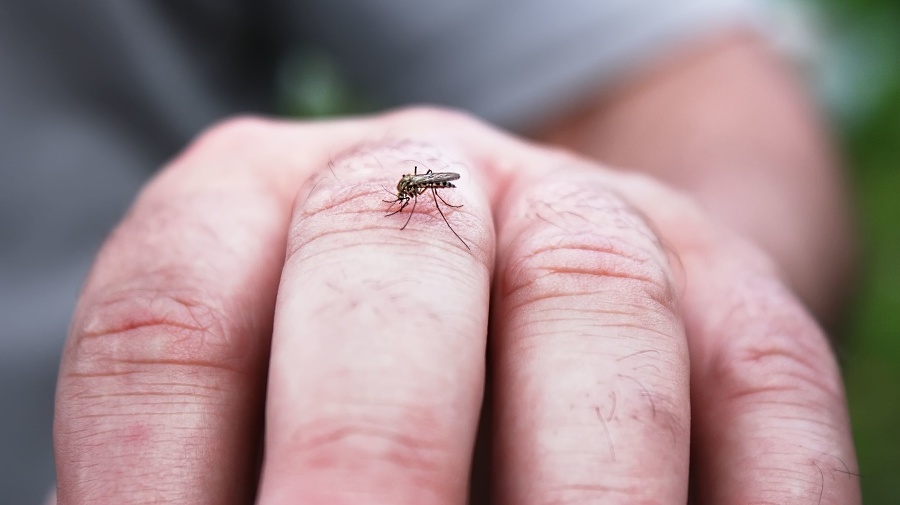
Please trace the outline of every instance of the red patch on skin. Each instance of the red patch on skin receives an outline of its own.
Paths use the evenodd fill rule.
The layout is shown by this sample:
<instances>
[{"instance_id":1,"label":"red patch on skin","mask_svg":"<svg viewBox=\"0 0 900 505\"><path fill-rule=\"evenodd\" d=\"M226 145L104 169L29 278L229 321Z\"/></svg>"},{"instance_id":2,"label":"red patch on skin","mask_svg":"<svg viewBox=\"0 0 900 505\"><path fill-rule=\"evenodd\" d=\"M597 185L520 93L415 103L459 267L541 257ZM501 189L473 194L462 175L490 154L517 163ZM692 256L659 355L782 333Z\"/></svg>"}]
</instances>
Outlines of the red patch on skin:
<instances>
[{"instance_id":1,"label":"red patch on skin","mask_svg":"<svg viewBox=\"0 0 900 505\"><path fill-rule=\"evenodd\" d=\"M151 438L151 434L152 430L146 425L142 423L133 423L122 429L122 441L127 444L132 445L142 445Z\"/></svg>"}]
</instances>

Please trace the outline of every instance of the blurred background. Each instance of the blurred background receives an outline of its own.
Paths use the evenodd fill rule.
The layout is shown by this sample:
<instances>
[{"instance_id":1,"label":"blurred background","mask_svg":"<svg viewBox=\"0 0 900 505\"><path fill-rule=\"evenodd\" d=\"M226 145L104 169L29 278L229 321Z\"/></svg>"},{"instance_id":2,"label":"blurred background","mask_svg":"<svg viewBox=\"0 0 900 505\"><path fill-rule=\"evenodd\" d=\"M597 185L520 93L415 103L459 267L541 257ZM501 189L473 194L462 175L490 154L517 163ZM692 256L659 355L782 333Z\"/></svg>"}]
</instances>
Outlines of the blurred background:
<instances>
[{"instance_id":1,"label":"blurred background","mask_svg":"<svg viewBox=\"0 0 900 505\"><path fill-rule=\"evenodd\" d=\"M771 38L779 50L793 59L830 119L835 136L843 152L848 176L855 195L862 241L862 255L860 280L849 317L837 336L837 350L845 376L866 504L900 504L900 0L770 0L773 20ZM365 111L370 107L368 101L349 85L328 55L311 50L299 53L282 78L282 110L294 116L321 116Z\"/></svg>"},{"instance_id":2,"label":"blurred background","mask_svg":"<svg viewBox=\"0 0 900 505\"><path fill-rule=\"evenodd\" d=\"M793 60L830 120L834 136L844 156L847 177L855 197L861 241L860 276L848 317L836 336L836 348L846 380L865 503L870 504L900 505L900 272L900 67L900 0L765 0L771 7L770 37L777 49ZM373 110L374 103L352 86L329 55L313 48L303 48L283 67L279 81L279 110L294 117L320 117ZM18 370L0 368L0 380L18 398L31 398L28 409L39 409L49 424L58 343L50 340L33 355L39 358L21 360ZM48 436L36 450L19 453L2 445L8 441L32 440L13 431L14 435L0 440L0 454L15 454L13 458L0 459L0 505L22 503L6 496L35 495L34 489L24 489L35 468L45 472L36 477L41 483L52 480L52 468L46 466L51 449ZM54 11L67 4L50 0L15 3L0 1L0 5L38 10L43 5L53 5ZM67 194L83 191L86 183L67 172ZM24 414L15 428L31 437L36 430ZM103 107L132 105L130 101L108 102L105 97L93 97ZM0 15L0 35L13 32ZM68 35L90 32L91 25L78 26ZM18 382L25 376L41 376L45 382ZM12 312L17 305L7 301L1 308ZM15 332L5 320L0 331ZM115 180L109 184L131 184L130 179ZM69 304L68 291L56 294ZM19 418L14 411L2 414L14 420ZM47 132L51 140L65 130ZM76 286L79 280L65 278L67 285ZM10 398L0 398L0 403L16 405ZM121 202L124 207L131 195L123 193ZM11 48L0 44L0 57ZM0 85L11 76L0 72ZM102 107L97 114L113 114ZM37 427L49 434L49 425ZM67 12L85 9L74 5ZM28 33L29 26L14 27ZM0 220L11 217L0 213ZM72 235L83 231L76 227Z\"/></svg>"},{"instance_id":3,"label":"blurred background","mask_svg":"<svg viewBox=\"0 0 900 505\"><path fill-rule=\"evenodd\" d=\"M864 246L861 281L850 317L840 336L839 353L844 369L859 460L865 502L871 504L900 504L900 390L900 3L895 0L826 0L818 4L814 14L817 51L813 59L816 66L811 80L823 105L830 114L844 151L848 175L854 188ZM808 8L812 2L781 2Z\"/></svg>"},{"instance_id":4,"label":"blurred background","mask_svg":"<svg viewBox=\"0 0 900 505\"><path fill-rule=\"evenodd\" d=\"M820 97L831 114L845 154L848 171L855 193L864 246L864 256L862 277L851 316L843 331L840 351L848 390L854 434L857 443L864 498L868 504L900 504L900 382L900 3L895 0L827 0L820 3L818 23L822 43L817 84Z\"/></svg>"}]
</instances>

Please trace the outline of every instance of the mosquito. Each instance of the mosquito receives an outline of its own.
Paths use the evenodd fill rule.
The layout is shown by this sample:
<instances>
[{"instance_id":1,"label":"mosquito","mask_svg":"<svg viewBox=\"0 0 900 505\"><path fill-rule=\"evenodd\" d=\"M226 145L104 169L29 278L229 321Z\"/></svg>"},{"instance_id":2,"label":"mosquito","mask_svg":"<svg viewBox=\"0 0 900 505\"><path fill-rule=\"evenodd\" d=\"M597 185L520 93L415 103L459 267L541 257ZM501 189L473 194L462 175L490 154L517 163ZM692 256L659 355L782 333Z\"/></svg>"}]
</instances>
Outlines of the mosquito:
<instances>
[{"instance_id":1,"label":"mosquito","mask_svg":"<svg viewBox=\"0 0 900 505\"><path fill-rule=\"evenodd\" d=\"M386 215L386 217L394 215L404 210L412 199L413 206L407 221L400 230L404 230L409 223L416 207L418 196L430 189L436 206L444 221L457 238L470 250L469 246L451 226L438 204L438 199L449 207L459 208L463 205L452 205L448 203L437 193L437 189L444 188L455 188L451 181L459 180L460 174L452 172L433 172L429 169L425 174L418 174L416 165L413 174L403 174L397 185L397 193L391 195L396 196L396 200L384 200L385 203L392 203L388 210L396 203L400 203L399 209Z\"/></svg>"}]
</instances>

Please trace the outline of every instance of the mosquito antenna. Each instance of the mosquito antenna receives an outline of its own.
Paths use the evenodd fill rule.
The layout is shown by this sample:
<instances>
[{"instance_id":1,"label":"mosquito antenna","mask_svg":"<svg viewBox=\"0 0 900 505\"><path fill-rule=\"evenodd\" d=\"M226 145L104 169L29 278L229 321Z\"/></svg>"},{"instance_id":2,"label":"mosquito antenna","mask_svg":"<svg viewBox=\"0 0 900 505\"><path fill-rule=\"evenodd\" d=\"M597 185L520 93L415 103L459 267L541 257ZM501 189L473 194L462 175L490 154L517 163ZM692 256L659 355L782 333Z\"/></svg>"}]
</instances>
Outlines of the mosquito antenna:
<instances>
[{"instance_id":1,"label":"mosquito antenna","mask_svg":"<svg viewBox=\"0 0 900 505\"><path fill-rule=\"evenodd\" d=\"M403 227L401 227L401 230L405 229L407 225L408 225L415 210L417 202L417 194L414 198L413 208L412 208L406 223L405 223ZM402 210L402 209L403 208L399 209Z\"/></svg>"},{"instance_id":2,"label":"mosquito antenna","mask_svg":"<svg viewBox=\"0 0 900 505\"><path fill-rule=\"evenodd\" d=\"M383 202L392 204L389 208L399 201L398 195L395 194L386 188L385 188L382 183L381 187L389 194L395 198L394 200L383 200Z\"/></svg>"},{"instance_id":3,"label":"mosquito antenna","mask_svg":"<svg viewBox=\"0 0 900 505\"><path fill-rule=\"evenodd\" d=\"M406 158L408 159L397 160L398 163L408 166L408 163L413 163L416 168L420 164L424 166L428 166L419 159ZM415 167L414 170L416 169Z\"/></svg>"},{"instance_id":4,"label":"mosquito antenna","mask_svg":"<svg viewBox=\"0 0 900 505\"><path fill-rule=\"evenodd\" d=\"M437 201L437 194L436 189L432 186L432 193L434 198L435 204L438 210L448 227L466 247L469 250L471 250L467 243L466 243L452 227L443 213Z\"/></svg>"}]
</instances>

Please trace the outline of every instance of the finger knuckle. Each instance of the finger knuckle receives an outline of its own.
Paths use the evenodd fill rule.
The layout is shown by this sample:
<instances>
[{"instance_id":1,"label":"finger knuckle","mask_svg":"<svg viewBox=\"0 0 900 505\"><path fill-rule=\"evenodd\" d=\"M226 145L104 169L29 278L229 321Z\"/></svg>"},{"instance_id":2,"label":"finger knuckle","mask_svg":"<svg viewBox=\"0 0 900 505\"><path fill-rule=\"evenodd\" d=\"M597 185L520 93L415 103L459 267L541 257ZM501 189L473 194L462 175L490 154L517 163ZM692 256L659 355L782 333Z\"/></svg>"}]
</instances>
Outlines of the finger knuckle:
<instances>
[{"instance_id":1,"label":"finger knuckle","mask_svg":"<svg viewBox=\"0 0 900 505\"><path fill-rule=\"evenodd\" d=\"M526 239L520 247L516 261L505 270L503 282L506 295L512 299L519 298L519 304L530 304L549 298L591 296L609 292L613 288L619 294L618 300L635 305L635 312L648 307L646 302L651 301L669 312L673 312L675 303L666 269L643 248L629 241L598 235L570 236L563 234L551 238L545 234L536 234Z\"/></svg>"},{"instance_id":2,"label":"finger knuckle","mask_svg":"<svg viewBox=\"0 0 900 505\"><path fill-rule=\"evenodd\" d=\"M168 274L155 274L151 282L141 281L142 286L167 285L162 288L144 287L103 294L101 299L89 304L77 317L70 336L74 367L70 372L83 378L130 375L143 372L159 374L179 370L190 376L200 369L205 373L235 373L247 366L247 350L235 336L242 324L208 294L193 288L177 288L184 278L182 273L172 272Z\"/></svg>"},{"instance_id":3,"label":"finger knuckle","mask_svg":"<svg viewBox=\"0 0 900 505\"><path fill-rule=\"evenodd\" d=\"M416 167L421 175L425 170L444 171L457 164L439 146L427 141L409 137L399 137L391 140L356 145L336 157L302 188L296 198L291 229L288 238L287 259L291 260L311 243L320 239L337 239L342 247L349 245L369 246L372 241L384 241L383 230L394 230L398 227L396 220L384 219L384 213L398 206L390 206L396 198L396 185L401 175L411 173ZM435 223L441 218L438 208L418 202L418 206L405 210L403 214L433 215ZM464 221L479 223L467 206L453 209L453 214ZM404 241L422 240L417 234L406 233L403 237ZM420 197L430 200L432 195ZM448 237L449 244L456 238ZM342 237L354 237L343 241ZM456 192L455 197L464 195Z\"/></svg>"},{"instance_id":4,"label":"finger knuckle","mask_svg":"<svg viewBox=\"0 0 900 505\"><path fill-rule=\"evenodd\" d=\"M720 331L733 336L722 341L711 368L715 383L724 388L729 399L747 402L776 404L790 402L814 408L818 402L842 397L839 375L826 339L819 328L798 302L781 286L750 288L754 293L731 300L732 307L721 323ZM764 285L778 284L767 280Z\"/></svg>"},{"instance_id":5,"label":"finger knuckle","mask_svg":"<svg viewBox=\"0 0 900 505\"><path fill-rule=\"evenodd\" d=\"M544 492L542 496L538 496L534 503L550 505L584 505L600 503L619 502L634 504L658 503L657 501L646 498L647 486L642 486L623 484L622 479L617 482L606 483L602 482L569 483L551 487Z\"/></svg>"},{"instance_id":6,"label":"finger knuckle","mask_svg":"<svg viewBox=\"0 0 900 505\"><path fill-rule=\"evenodd\" d=\"M201 132L190 144L185 151L168 166L168 170L176 170L180 168L202 163L211 159L217 164L221 164L221 160L233 157L240 159L246 158L247 154L259 151L260 147L268 142L275 121L261 116L242 115L227 118L213 124Z\"/></svg>"},{"instance_id":7,"label":"finger knuckle","mask_svg":"<svg viewBox=\"0 0 900 505\"><path fill-rule=\"evenodd\" d=\"M510 262L504 270L502 281L507 296L521 295L523 302L528 303L540 298L608 293L613 285L622 302L653 302L673 314L675 302L666 254L659 240L643 217L618 195L601 185L593 177L582 180L557 181L552 179L530 184L510 209L515 221L523 223L511 239Z\"/></svg>"},{"instance_id":8,"label":"finger knuckle","mask_svg":"<svg viewBox=\"0 0 900 505\"><path fill-rule=\"evenodd\" d=\"M382 202L387 194L384 188L372 180L352 176L345 169L338 180L329 180L327 173L313 182L311 188L302 190L309 193L299 195L296 201L292 221L287 240L286 264L294 261L299 254L307 252L310 244L324 239L341 242L342 247L351 243L358 246L368 244L365 238L368 232L378 227L372 220L371 215L378 210L375 205ZM356 242L340 240L344 237L354 237ZM331 251L330 246L324 245L324 249Z\"/></svg>"},{"instance_id":9,"label":"finger knuckle","mask_svg":"<svg viewBox=\"0 0 900 505\"><path fill-rule=\"evenodd\" d=\"M225 145L237 142L253 141L263 137L273 124L272 120L260 116L250 115L239 115L223 119L211 125L200 134L195 142L197 144L208 143L220 145Z\"/></svg>"},{"instance_id":10,"label":"finger knuckle","mask_svg":"<svg viewBox=\"0 0 900 505\"><path fill-rule=\"evenodd\" d=\"M385 422L360 415L352 418L318 418L299 425L296 434L289 445L289 450L298 460L294 464L321 472L358 471L358 461L363 460L368 468L386 470L393 475L405 476L416 484L416 488L438 491L446 484L447 462L453 458L451 448L437 437L433 422L423 423L423 417L418 409L411 409L410 414L402 416L403 422Z\"/></svg>"}]
</instances>

